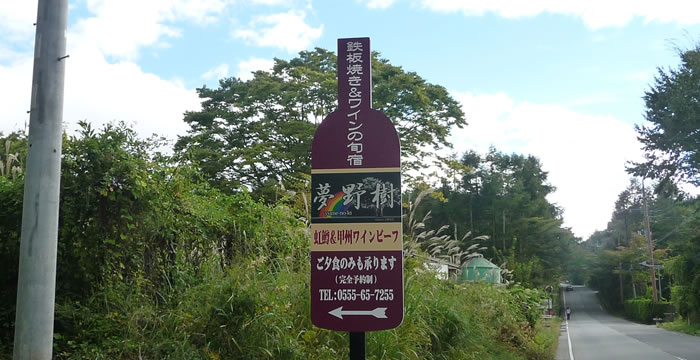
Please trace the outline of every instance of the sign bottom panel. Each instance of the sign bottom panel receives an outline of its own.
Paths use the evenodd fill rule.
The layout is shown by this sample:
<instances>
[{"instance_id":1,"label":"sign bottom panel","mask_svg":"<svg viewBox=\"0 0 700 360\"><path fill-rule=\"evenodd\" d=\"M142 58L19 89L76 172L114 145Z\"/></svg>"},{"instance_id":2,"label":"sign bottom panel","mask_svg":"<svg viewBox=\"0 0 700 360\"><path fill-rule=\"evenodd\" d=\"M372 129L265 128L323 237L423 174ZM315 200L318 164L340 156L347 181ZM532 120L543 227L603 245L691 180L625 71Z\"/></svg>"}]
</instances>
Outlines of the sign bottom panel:
<instances>
[{"instance_id":1,"label":"sign bottom panel","mask_svg":"<svg viewBox=\"0 0 700 360\"><path fill-rule=\"evenodd\" d=\"M402 251L311 251L311 293L312 323L319 327L331 330L357 332L392 329L400 325L403 319L403 266Z\"/></svg>"}]
</instances>

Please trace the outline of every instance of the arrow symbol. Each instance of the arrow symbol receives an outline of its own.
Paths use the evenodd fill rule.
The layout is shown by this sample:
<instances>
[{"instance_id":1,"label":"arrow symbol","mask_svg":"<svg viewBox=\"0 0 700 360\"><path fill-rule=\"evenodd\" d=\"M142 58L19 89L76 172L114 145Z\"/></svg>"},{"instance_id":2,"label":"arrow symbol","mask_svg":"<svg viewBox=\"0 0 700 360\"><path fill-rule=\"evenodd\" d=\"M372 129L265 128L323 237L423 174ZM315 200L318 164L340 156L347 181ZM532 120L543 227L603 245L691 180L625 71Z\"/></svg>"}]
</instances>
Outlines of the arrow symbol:
<instances>
[{"instance_id":1,"label":"arrow symbol","mask_svg":"<svg viewBox=\"0 0 700 360\"><path fill-rule=\"evenodd\" d=\"M330 314L340 319L343 319L343 315L368 315L373 316L376 318L387 318L386 313L387 308L376 308L373 310L347 310L343 311L343 307L342 306L328 312Z\"/></svg>"}]
</instances>

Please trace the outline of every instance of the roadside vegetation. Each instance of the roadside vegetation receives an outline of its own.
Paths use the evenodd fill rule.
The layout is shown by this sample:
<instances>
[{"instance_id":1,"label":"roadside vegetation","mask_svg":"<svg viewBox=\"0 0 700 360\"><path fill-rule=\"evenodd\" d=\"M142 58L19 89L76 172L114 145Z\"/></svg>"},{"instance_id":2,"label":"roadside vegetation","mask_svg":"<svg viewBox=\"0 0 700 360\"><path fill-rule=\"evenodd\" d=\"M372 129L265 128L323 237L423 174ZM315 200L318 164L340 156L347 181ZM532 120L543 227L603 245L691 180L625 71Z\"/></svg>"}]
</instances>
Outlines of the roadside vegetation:
<instances>
[{"instance_id":1,"label":"roadside vegetation","mask_svg":"<svg viewBox=\"0 0 700 360\"><path fill-rule=\"evenodd\" d=\"M155 149L163 144L157 139L139 140L129 128L119 123L95 131L86 122L78 135L65 138L62 181L59 253L54 346L57 358L128 359L144 358L203 359L324 359L348 356L347 334L312 327L309 312L309 235L304 208L297 205L303 194L280 190L276 203L268 203L244 189L225 192L212 187L190 165L176 164ZM556 336L540 322L542 292L513 283L508 287L439 280L418 255L405 262L405 321L398 329L367 334L368 357L379 359L547 359L555 348ZM2 274L3 288L8 290L1 300L0 354L11 354L23 177L0 176L0 198L3 202L0 255L7 271ZM435 240L423 223L413 221L415 231L407 234L406 242L416 255L425 253L418 239ZM22 150L23 137L12 135L13 145Z\"/></svg>"},{"instance_id":2,"label":"roadside vegetation","mask_svg":"<svg viewBox=\"0 0 700 360\"><path fill-rule=\"evenodd\" d=\"M700 325L696 324L690 324L689 322L682 320L677 320L672 322L660 323L658 326L665 329L679 332L687 334L696 336L700 336Z\"/></svg>"},{"instance_id":3,"label":"roadside vegetation","mask_svg":"<svg viewBox=\"0 0 700 360\"><path fill-rule=\"evenodd\" d=\"M157 137L142 139L121 122L97 128L83 121L79 132L64 136L59 229L54 350L58 359L322 359L347 357L348 341L346 333L322 330L311 326L309 310L309 261L310 145L317 123L335 107L335 54L319 48L289 60L277 60L272 72L256 72L252 80L222 79L218 89L199 88L203 109L183 116L191 130L172 145ZM562 210L546 198L555 190L536 156L507 154L493 148L483 154L471 151L446 157L437 156L452 145L447 140L452 126L466 126L466 115L445 89L391 64L375 52L373 61L374 107L386 113L396 124L404 150L405 318L400 328L367 334L368 357L374 359L553 359L559 330L557 319L541 319L548 296L556 302L558 285L564 278L579 284L587 277L603 288L621 261L627 266L637 260L637 248L630 246L628 261L608 257L609 240L582 244L563 223ZM23 187L27 140L20 132L1 137L0 160L4 163L0 179L0 260L7 271L0 272L0 357L9 356L12 344ZM430 255L459 265L478 255L499 265L506 284L462 283L441 279L423 263ZM678 245L698 227L692 198L670 198L675 210L688 216L671 225L679 228L664 241ZM658 256L674 264L679 274L698 274L680 255L694 253L679 247ZM664 278L665 294L693 294L688 284ZM640 242L629 211L625 244ZM647 292L640 274L629 275L639 295ZM654 195L651 207L663 205L661 195ZM606 288L600 292L606 296L616 290ZM682 303L692 310L692 299Z\"/></svg>"},{"instance_id":4,"label":"roadside vegetation","mask_svg":"<svg viewBox=\"0 0 700 360\"><path fill-rule=\"evenodd\" d=\"M645 148L645 161L629 164L628 172L635 176L624 191L619 194L611 219L606 229L595 233L578 248L581 273L593 288L598 289L601 302L608 308L636 321L653 324L654 319L671 320L675 317L678 321L661 325L667 329L696 334L700 323L700 201L698 195L700 160L700 105L697 100L700 96L700 46L686 50L678 50L680 65L669 69L659 68L653 83L644 94L646 109L645 123L636 127L639 139ZM646 236L645 215L645 198L647 203L651 245ZM653 298L652 279L656 283L658 291L658 303ZM657 268L652 278L650 249Z\"/></svg>"}]
</instances>

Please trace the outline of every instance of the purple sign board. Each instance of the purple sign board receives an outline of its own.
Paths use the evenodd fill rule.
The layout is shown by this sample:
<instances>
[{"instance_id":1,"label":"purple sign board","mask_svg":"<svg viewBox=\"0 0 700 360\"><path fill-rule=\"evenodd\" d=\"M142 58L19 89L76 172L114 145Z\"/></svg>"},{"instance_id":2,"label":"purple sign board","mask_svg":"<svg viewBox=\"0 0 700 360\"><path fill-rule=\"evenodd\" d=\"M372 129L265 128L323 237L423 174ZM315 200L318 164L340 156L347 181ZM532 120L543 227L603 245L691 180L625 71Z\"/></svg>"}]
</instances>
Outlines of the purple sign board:
<instances>
[{"instance_id":1,"label":"purple sign board","mask_svg":"<svg viewBox=\"0 0 700 360\"><path fill-rule=\"evenodd\" d=\"M371 55L369 38L338 39L338 109L325 118L315 133L312 148L312 178L311 315L313 324L319 327L339 331L359 332L390 329L399 326L403 319L403 249L401 215L400 145L397 133L390 119L382 113L371 108Z\"/></svg>"}]
</instances>

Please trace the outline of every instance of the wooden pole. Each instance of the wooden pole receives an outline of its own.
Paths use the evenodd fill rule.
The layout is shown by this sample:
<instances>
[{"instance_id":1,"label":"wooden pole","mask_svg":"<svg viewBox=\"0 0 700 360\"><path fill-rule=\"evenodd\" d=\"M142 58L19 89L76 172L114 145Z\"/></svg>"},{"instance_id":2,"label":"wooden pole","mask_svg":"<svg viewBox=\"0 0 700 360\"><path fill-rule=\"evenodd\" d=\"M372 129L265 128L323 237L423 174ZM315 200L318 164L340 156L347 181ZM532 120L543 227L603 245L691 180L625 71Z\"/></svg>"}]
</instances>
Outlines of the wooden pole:
<instances>
[{"instance_id":1,"label":"wooden pole","mask_svg":"<svg viewBox=\"0 0 700 360\"><path fill-rule=\"evenodd\" d=\"M643 203L644 211L645 227L645 231L648 242L648 252L651 265L649 269L650 273L652 287L653 299L654 303L658 303L658 294L656 284L656 279L654 265L653 250L653 246L651 234L649 221L647 201L645 189L644 178L642 180Z\"/></svg>"}]
</instances>

